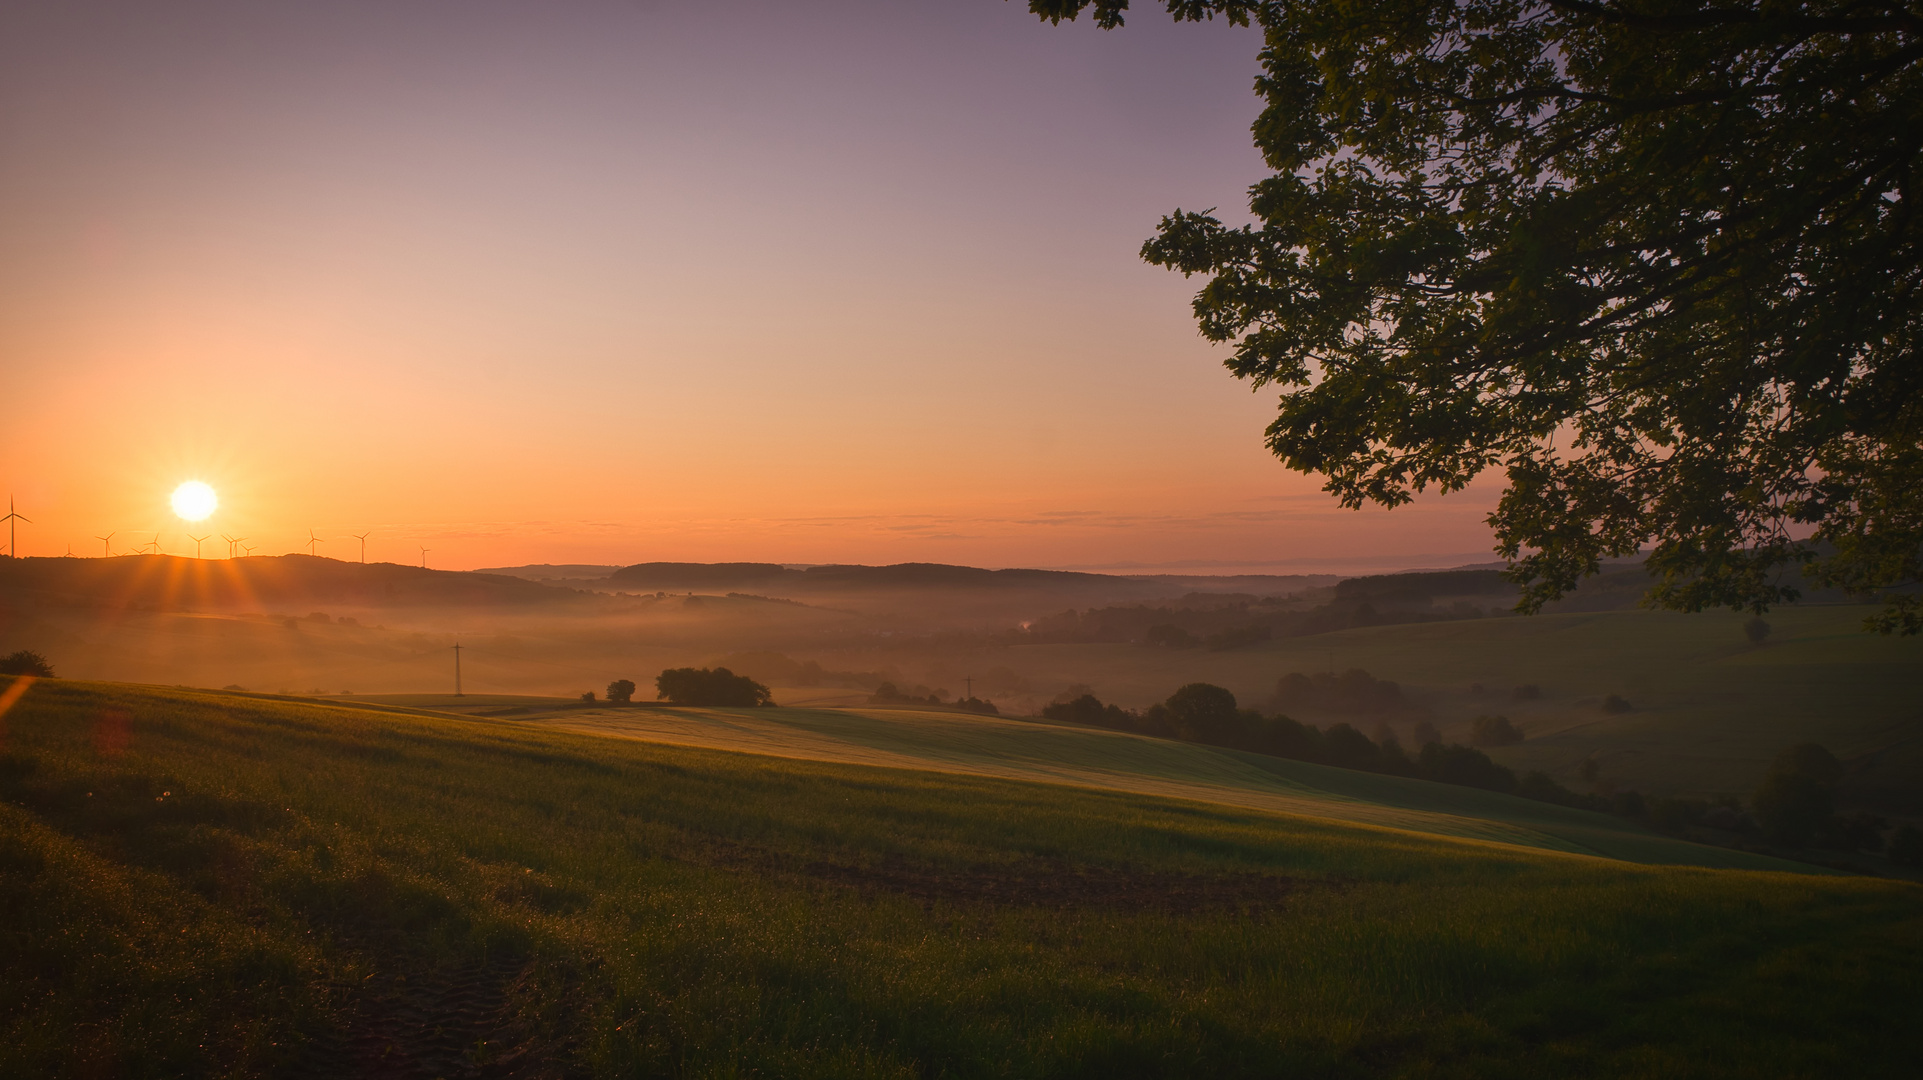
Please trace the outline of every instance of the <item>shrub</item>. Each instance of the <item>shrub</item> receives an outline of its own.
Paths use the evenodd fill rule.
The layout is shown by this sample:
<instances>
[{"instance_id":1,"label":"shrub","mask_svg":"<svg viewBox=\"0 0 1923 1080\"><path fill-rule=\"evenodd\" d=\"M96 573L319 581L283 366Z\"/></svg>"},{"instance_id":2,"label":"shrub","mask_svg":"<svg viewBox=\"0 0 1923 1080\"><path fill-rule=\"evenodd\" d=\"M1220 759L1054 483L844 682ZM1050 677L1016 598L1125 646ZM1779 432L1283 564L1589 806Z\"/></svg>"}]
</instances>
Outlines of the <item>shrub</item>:
<instances>
[{"instance_id":1,"label":"shrub","mask_svg":"<svg viewBox=\"0 0 1923 1080\"><path fill-rule=\"evenodd\" d=\"M1611 714L1620 714L1632 711L1633 707L1622 695L1611 693L1602 700L1601 708L1604 713Z\"/></svg>"},{"instance_id":2,"label":"shrub","mask_svg":"<svg viewBox=\"0 0 1923 1080\"><path fill-rule=\"evenodd\" d=\"M49 661L42 655L30 650L21 649L0 659L0 674L45 677L54 677L55 673Z\"/></svg>"},{"instance_id":3,"label":"shrub","mask_svg":"<svg viewBox=\"0 0 1923 1080\"><path fill-rule=\"evenodd\" d=\"M592 691L585 691L580 696L580 700L584 702L592 702L596 700L596 694Z\"/></svg>"},{"instance_id":4,"label":"shrub","mask_svg":"<svg viewBox=\"0 0 1923 1080\"><path fill-rule=\"evenodd\" d=\"M727 668L699 669L689 667L664 670L656 679L658 697L675 704L710 706L764 706L773 704L769 688L745 676L736 675Z\"/></svg>"},{"instance_id":5,"label":"shrub","mask_svg":"<svg viewBox=\"0 0 1923 1080\"><path fill-rule=\"evenodd\" d=\"M957 700L955 706L969 712L985 715L1000 715L998 707L991 701L970 696Z\"/></svg>"},{"instance_id":6,"label":"shrub","mask_svg":"<svg viewBox=\"0 0 1923 1080\"><path fill-rule=\"evenodd\" d=\"M1754 645L1762 645L1771 633L1771 625L1760 617L1752 617L1743 624L1743 631L1748 641Z\"/></svg>"},{"instance_id":7,"label":"shrub","mask_svg":"<svg viewBox=\"0 0 1923 1080\"><path fill-rule=\"evenodd\" d=\"M623 704L631 703L636 686L632 680L620 679L610 682L606 689L606 697L609 702Z\"/></svg>"},{"instance_id":8,"label":"shrub","mask_svg":"<svg viewBox=\"0 0 1923 1080\"><path fill-rule=\"evenodd\" d=\"M1524 734L1511 723L1506 716L1497 715L1493 716L1485 715L1476 717L1472 723L1471 734L1471 742L1477 747L1496 747L1513 745L1524 740Z\"/></svg>"}]
</instances>

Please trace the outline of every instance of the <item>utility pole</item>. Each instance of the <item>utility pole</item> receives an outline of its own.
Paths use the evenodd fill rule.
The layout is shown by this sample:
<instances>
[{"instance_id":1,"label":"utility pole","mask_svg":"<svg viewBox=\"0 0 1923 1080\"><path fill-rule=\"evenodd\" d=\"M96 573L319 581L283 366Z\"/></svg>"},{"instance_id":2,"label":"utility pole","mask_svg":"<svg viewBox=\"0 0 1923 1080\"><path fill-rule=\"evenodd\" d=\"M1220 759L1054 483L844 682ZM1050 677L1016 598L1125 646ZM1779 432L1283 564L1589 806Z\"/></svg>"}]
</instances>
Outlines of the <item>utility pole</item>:
<instances>
[{"instance_id":1,"label":"utility pole","mask_svg":"<svg viewBox=\"0 0 1923 1080\"><path fill-rule=\"evenodd\" d=\"M972 700L974 696L972 692L972 677L964 677L966 697Z\"/></svg>"},{"instance_id":2,"label":"utility pole","mask_svg":"<svg viewBox=\"0 0 1923 1080\"><path fill-rule=\"evenodd\" d=\"M455 662L455 696L463 696L461 684L461 678L460 655L462 647L458 642L453 647Z\"/></svg>"}]
</instances>

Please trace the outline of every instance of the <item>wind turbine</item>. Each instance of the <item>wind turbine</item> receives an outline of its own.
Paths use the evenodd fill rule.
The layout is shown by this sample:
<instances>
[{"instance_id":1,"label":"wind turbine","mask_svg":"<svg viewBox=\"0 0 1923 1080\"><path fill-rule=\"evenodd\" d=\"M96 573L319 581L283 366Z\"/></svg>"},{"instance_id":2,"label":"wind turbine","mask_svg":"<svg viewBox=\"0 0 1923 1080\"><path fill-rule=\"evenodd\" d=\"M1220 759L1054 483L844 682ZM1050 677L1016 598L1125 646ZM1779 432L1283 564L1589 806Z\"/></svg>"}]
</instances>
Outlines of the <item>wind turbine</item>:
<instances>
[{"instance_id":1,"label":"wind turbine","mask_svg":"<svg viewBox=\"0 0 1923 1080\"><path fill-rule=\"evenodd\" d=\"M360 541L360 560L363 565L365 564L365 544L367 536L371 535L371 531L361 534L349 534Z\"/></svg>"},{"instance_id":2,"label":"wind turbine","mask_svg":"<svg viewBox=\"0 0 1923 1080\"><path fill-rule=\"evenodd\" d=\"M103 557L111 557L110 544L112 536L117 535L117 532L111 532L105 536L96 536L93 538L102 540L103 544Z\"/></svg>"},{"instance_id":3,"label":"wind turbine","mask_svg":"<svg viewBox=\"0 0 1923 1080\"><path fill-rule=\"evenodd\" d=\"M11 557L18 557L17 544L17 538L14 532L18 522L23 521L32 524L31 520L19 515L15 511L13 498L10 494L9 505L9 514L0 519L9 522L9 539L8 550Z\"/></svg>"},{"instance_id":4,"label":"wind turbine","mask_svg":"<svg viewBox=\"0 0 1923 1080\"><path fill-rule=\"evenodd\" d=\"M422 559L422 568L427 568L427 560L426 556L431 549L422 547L420 548Z\"/></svg>"},{"instance_id":5,"label":"wind turbine","mask_svg":"<svg viewBox=\"0 0 1923 1080\"><path fill-rule=\"evenodd\" d=\"M245 546L243 542L249 538L243 537L236 537L232 539L232 546L230 549L230 558L234 556L236 550L244 549L244 551L249 553L254 549Z\"/></svg>"},{"instance_id":6,"label":"wind turbine","mask_svg":"<svg viewBox=\"0 0 1923 1080\"><path fill-rule=\"evenodd\" d=\"M195 559L201 558L201 543L210 537L204 536L197 537L189 533L187 537L196 543L196 552Z\"/></svg>"},{"instance_id":7,"label":"wind turbine","mask_svg":"<svg viewBox=\"0 0 1923 1080\"><path fill-rule=\"evenodd\" d=\"M243 554L247 556L251 556L252 551L255 550L255 546L242 544Z\"/></svg>"},{"instance_id":8,"label":"wind turbine","mask_svg":"<svg viewBox=\"0 0 1923 1080\"><path fill-rule=\"evenodd\" d=\"M310 556L317 556L316 545L321 542L327 542L317 537L314 533L310 526Z\"/></svg>"},{"instance_id":9,"label":"wind turbine","mask_svg":"<svg viewBox=\"0 0 1923 1080\"><path fill-rule=\"evenodd\" d=\"M220 534L222 539L229 545L229 558L233 558L236 539L226 534Z\"/></svg>"},{"instance_id":10,"label":"wind turbine","mask_svg":"<svg viewBox=\"0 0 1923 1080\"><path fill-rule=\"evenodd\" d=\"M156 555L160 553L159 534L157 531L149 545L142 545L143 549L151 547L150 553Z\"/></svg>"}]
</instances>

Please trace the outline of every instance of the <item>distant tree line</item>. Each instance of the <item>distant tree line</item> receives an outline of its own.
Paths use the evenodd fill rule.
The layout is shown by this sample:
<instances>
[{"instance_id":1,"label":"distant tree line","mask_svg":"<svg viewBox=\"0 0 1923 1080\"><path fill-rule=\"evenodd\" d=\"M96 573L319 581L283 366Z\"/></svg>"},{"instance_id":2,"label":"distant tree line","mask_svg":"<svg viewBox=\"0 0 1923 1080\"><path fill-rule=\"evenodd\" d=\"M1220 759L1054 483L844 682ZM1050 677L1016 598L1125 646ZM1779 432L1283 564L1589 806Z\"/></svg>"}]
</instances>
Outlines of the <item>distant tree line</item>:
<instances>
[{"instance_id":1,"label":"distant tree line","mask_svg":"<svg viewBox=\"0 0 1923 1080\"><path fill-rule=\"evenodd\" d=\"M933 689L919 685L905 691L892 682L883 681L869 698L869 704L923 704L954 707L971 712L986 715L1000 715L1000 709L991 701L972 696L961 697L951 703L946 701L948 691L944 689Z\"/></svg>"},{"instance_id":2,"label":"distant tree line","mask_svg":"<svg viewBox=\"0 0 1923 1080\"><path fill-rule=\"evenodd\" d=\"M1039 618L999 637L1007 643L1134 643L1167 648L1202 648L1221 652L1280 637L1303 636L1356 627L1477 618L1504 610L1516 593L1495 571L1463 571L1350 579L1337 584L1323 603L1312 603L1310 597L1193 593L1164 606L1139 605L1070 610ZM1488 610L1462 598L1489 596Z\"/></svg>"},{"instance_id":3,"label":"distant tree line","mask_svg":"<svg viewBox=\"0 0 1923 1080\"><path fill-rule=\"evenodd\" d=\"M1729 833L1757 833L1773 844L1803 848L1817 846L1843 851L1885 851L1894 862L1923 866L1923 832L1908 824L1891 831L1887 822L1862 812L1839 816L1832 805L1842 769L1829 752L1811 743L1785 749L1752 799L1749 813L1734 798L1715 802L1683 798L1648 799L1632 789L1577 793L1538 769L1519 775L1475 747L1443 743L1426 720L1415 725L1420 747L1410 753L1385 726L1374 740L1345 721L1320 729L1285 716L1240 707L1232 691L1211 684L1194 683L1179 688L1166 700L1138 711L1103 702L1091 693L1044 707L1045 719L1180 740L1363 771L1416 778L1509 794L1552 804L1613 814L1677 835L1702 827ZM1340 676L1286 676L1278 687L1277 698L1327 708L1391 707L1401 699L1396 685L1355 670ZM1472 723L1475 741L1494 747L1522 741L1523 733L1505 718L1484 716ZM1593 761L1585 763L1584 778L1595 782L1599 775Z\"/></svg>"}]
</instances>

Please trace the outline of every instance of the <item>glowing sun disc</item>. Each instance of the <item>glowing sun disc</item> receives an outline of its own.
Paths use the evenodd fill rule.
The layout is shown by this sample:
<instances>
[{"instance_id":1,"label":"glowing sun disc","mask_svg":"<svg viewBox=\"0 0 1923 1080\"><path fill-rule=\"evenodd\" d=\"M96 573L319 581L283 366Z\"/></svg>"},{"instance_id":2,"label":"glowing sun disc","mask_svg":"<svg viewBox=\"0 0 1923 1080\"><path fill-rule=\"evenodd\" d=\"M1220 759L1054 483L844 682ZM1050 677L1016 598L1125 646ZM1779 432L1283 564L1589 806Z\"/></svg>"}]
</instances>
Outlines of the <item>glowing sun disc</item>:
<instances>
[{"instance_id":1,"label":"glowing sun disc","mask_svg":"<svg viewBox=\"0 0 1923 1080\"><path fill-rule=\"evenodd\" d=\"M190 481L180 485L171 495L171 506L176 515L187 521L201 521L210 516L218 507L218 498L211 486L199 481Z\"/></svg>"}]
</instances>

